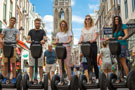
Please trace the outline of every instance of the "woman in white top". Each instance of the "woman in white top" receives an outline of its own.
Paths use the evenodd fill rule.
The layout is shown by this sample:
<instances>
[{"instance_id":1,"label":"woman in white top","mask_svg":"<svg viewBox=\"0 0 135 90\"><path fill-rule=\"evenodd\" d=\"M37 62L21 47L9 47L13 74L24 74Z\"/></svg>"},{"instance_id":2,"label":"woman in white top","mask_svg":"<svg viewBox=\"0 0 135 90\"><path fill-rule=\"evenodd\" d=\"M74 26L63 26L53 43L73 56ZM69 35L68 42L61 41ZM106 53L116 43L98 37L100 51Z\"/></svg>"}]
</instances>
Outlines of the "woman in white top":
<instances>
[{"instance_id":1,"label":"woman in white top","mask_svg":"<svg viewBox=\"0 0 135 90\"><path fill-rule=\"evenodd\" d=\"M90 42L92 46L92 64L94 67L95 72L96 76L96 80L97 78L96 82L98 83L99 82L98 77L99 79L99 72L97 64L97 45L96 41L98 37L98 31L96 27L95 25L94 27L94 22L90 15L87 15L85 16L84 27L81 32L81 37L79 43L81 43L83 41L89 41ZM87 59L88 66L88 70L89 72L91 67L92 69L92 66L90 66L91 61L90 63ZM91 84L91 79L90 82Z\"/></svg>"},{"instance_id":2,"label":"woman in white top","mask_svg":"<svg viewBox=\"0 0 135 90\"><path fill-rule=\"evenodd\" d=\"M56 38L55 44L59 42L60 43L64 43L64 45L66 48L67 52L67 56L65 60L64 61L64 62L66 69L69 82L71 78L71 64L72 66L71 59L71 51L70 44L72 40L72 32L68 29L68 25L66 21L64 20L63 19L60 23L60 32L57 33ZM60 76L62 76L62 65L61 60L59 60L60 72Z\"/></svg>"}]
</instances>

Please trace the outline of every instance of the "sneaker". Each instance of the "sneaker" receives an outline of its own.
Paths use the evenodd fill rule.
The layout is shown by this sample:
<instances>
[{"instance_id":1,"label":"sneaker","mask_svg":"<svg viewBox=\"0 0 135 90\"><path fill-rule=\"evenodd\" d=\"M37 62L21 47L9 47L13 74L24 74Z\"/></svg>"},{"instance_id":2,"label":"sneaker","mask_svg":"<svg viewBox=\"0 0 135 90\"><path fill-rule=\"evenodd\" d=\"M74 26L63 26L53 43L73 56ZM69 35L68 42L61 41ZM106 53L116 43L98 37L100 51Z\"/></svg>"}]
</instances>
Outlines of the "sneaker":
<instances>
[{"instance_id":1,"label":"sneaker","mask_svg":"<svg viewBox=\"0 0 135 90\"><path fill-rule=\"evenodd\" d=\"M2 82L4 83L2 84L6 84L7 79L5 77Z\"/></svg>"},{"instance_id":2,"label":"sneaker","mask_svg":"<svg viewBox=\"0 0 135 90\"><path fill-rule=\"evenodd\" d=\"M92 84L92 81L88 81L87 83L88 85Z\"/></svg>"},{"instance_id":3,"label":"sneaker","mask_svg":"<svg viewBox=\"0 0 135 90\"><path fill-rule=\"evenodd\" d=\"M12 81L13 84L17 83L16 82L16 78L13 78Z\"/></svg>"},{"instance_id":4,"label":"sneaker","mask_svg":"<svg viewBox=\"0 0 135 90\"><path fill-rule=\"evenodd\" d=\"M67 80L67 84L69 87L70 83L70 80Z\"/></svg>"},{"instance_id":5,"label":"sneaker","mask_svg":"<svg viewBox=\"0 0 135 90\"><path fill-rule=\"evenodd\" d=\"M58 84L59 85L64 85L64 83L60 81Z\"/></svg>"},{"instance_id":6,"label":"sneaker","mask_svg":"<svg viewBox=\"0 0 135 90\"><path fill-rule=\"evenodd\" d=\"M96 79L96 83L99 83L99 79Z\"/></svg>"}]
</instances>

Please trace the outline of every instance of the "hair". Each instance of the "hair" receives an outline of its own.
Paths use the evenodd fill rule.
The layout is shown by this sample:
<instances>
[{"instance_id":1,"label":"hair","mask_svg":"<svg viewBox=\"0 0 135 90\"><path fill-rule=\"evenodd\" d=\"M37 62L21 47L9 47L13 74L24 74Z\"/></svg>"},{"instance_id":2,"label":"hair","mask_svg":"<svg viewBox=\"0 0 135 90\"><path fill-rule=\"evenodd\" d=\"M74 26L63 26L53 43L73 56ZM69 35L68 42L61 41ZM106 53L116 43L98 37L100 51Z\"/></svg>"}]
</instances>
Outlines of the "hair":
<instances>
[{"instance_id":1,"label":"hair","mask_svg":"<svg viewBox=\"0 0 135 90\"><path fill-rule=\"evenodd\" d=\"M15 17L11 17L10 20L13 19L16 21L16 18Z\"/></svg>"},{"instance_id":2,"label":"hair","mask_svg":"<svg viewBox=\"0 0 135 90\"><path fill-rule=\"evenodd\" d=\"M34 21L34 22L39 21L41 22L41 19L40 18L36 18Z\"/></svg>"},{"instance_id":3,"label":"hair","mask_svg":"<svg viewBox=\"0 0 135 90\"><path fill-rule=\"evenodd\" d=\"M90 25L93 26L94 26L94 21L90 15L86 15L85 18L86 19L86 17L90 17L91 19L91 21ZM85 19L84 21L84 26L86 29L87 26L86 21Z\"/></svg>"},{"instance_id":4,"label":"hair","mask_svg":"<svg viewBox=\"0 0 135 90\"><path fill-rule=\"evenodd\" d=\"M123 26L122 20L120 16L114 16L113 19L113 21L112 34L113 37L114 32L120 32L118 31L122 30L122 24ZM115 18L118 17L118 25L115 24Z\"/></svg>"},{"instance_id":5,"label":"hair","mask_svg":"<svg viewBox=\"0 0 135 90\"><path fill-rule=\"evenodd\" d=\"M66 26L64 29L65 34L68 30L68 25L66 21L64 20L62 20L59 25L60 25L60 31L62 29L61 26L62 22L64 22Z\"/></svg>"},{"instance_id":6,"label":"hair","mask_svg":"<svg viewBox=\"0 0 135 90\"><path fill-rule=\"evenodd\" d=\"M102 45L104 46L102 47L107 47L108 44L107 41L103 41Z\"/></svg>"}]
</instances>

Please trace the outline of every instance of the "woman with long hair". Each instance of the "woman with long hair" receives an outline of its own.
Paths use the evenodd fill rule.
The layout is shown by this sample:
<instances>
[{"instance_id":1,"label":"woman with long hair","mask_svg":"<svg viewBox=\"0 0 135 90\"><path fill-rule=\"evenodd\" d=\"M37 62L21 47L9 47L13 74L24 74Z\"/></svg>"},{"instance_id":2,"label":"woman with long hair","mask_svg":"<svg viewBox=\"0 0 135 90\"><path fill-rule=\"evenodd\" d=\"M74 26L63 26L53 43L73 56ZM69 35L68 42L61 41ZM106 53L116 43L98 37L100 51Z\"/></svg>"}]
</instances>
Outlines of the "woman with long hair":
<instances>
[{"instance_id":1,"label":"woman with long hair","mask_svg":"<svg viewBox=\"0 0 135 90\"><path fill-rule=\"evenodd\" d=\"M99 72L97 64L97 42L96 41L98 37L98 31L96 27L95 25L94 27L94 22L90 15L86 15L85 18L84 23L84 27L81 32L81 35L79 43L81 43L83 41L89 41L92 46L92 64L94 67L95 72L96 76L96 83L97 83L100 81L98 80L99 76ZM91 66L89 66L91 62L90 63L87 59L88 69L89 72ZM89 81L88 79L88 83L90 83L91 85L92 81L92 80Z\"/></svg>"},{"instance_id":2,"label":"woman with long hair","mask_svg":"<svg viewBox=\"0 0 135 90\"><path fill-rule=\"evenodd\" d=\"M68 84L70 84L71 74L71 64L72 66L71 59L71 49L70 44L72 40L72 34L71 30L69 30L67 22L64 20L63 19L60 23L60 31L57 33L56 38L55 44L58 43L64 43L64 45L66 48L67 52L67 56L65 60L64 61L65 66L68 78ZM59 60L60 74L61 78L62 76L62 64L61 60ZM59 83L62 84L62 82Z\"/></svg>"},{"instance_id":3,"label":"woman with long hair","mask_svg":"<svg viewBox=\"0 0 135 90\"><path fill-rule=\"evenodd\" d=\"M124 24L122 24L122 20L120 16L115 16L113 19L112 35L113 38L116 38L119 43L120 43L121 47L120 62L123 68L126 75L127 77L128 73L128 68L126 62L126 58L128 55L128 44L127 40L128 36L127 26ZM117 82L120 82L120 80L117 80Z\"/></svg>"}]
</instances>

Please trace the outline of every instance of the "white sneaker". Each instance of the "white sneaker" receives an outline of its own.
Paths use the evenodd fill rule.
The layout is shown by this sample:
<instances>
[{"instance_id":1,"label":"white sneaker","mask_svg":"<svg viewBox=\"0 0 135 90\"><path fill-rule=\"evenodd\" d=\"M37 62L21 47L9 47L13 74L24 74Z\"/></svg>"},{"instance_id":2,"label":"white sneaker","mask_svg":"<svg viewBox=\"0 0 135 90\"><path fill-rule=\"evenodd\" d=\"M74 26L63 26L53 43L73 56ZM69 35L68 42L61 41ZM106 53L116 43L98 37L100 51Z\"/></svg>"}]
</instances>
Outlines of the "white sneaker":
<instances>
[{"instance_id":1,"label":"white sneaker","mask_svg":"<svg viewBox=\"0 0 135 90\"><path fill-rule=\"evenodd\" d=\"M99 79L96 79L96 83L99 83Z\"/></svg>"}]
</instances>

